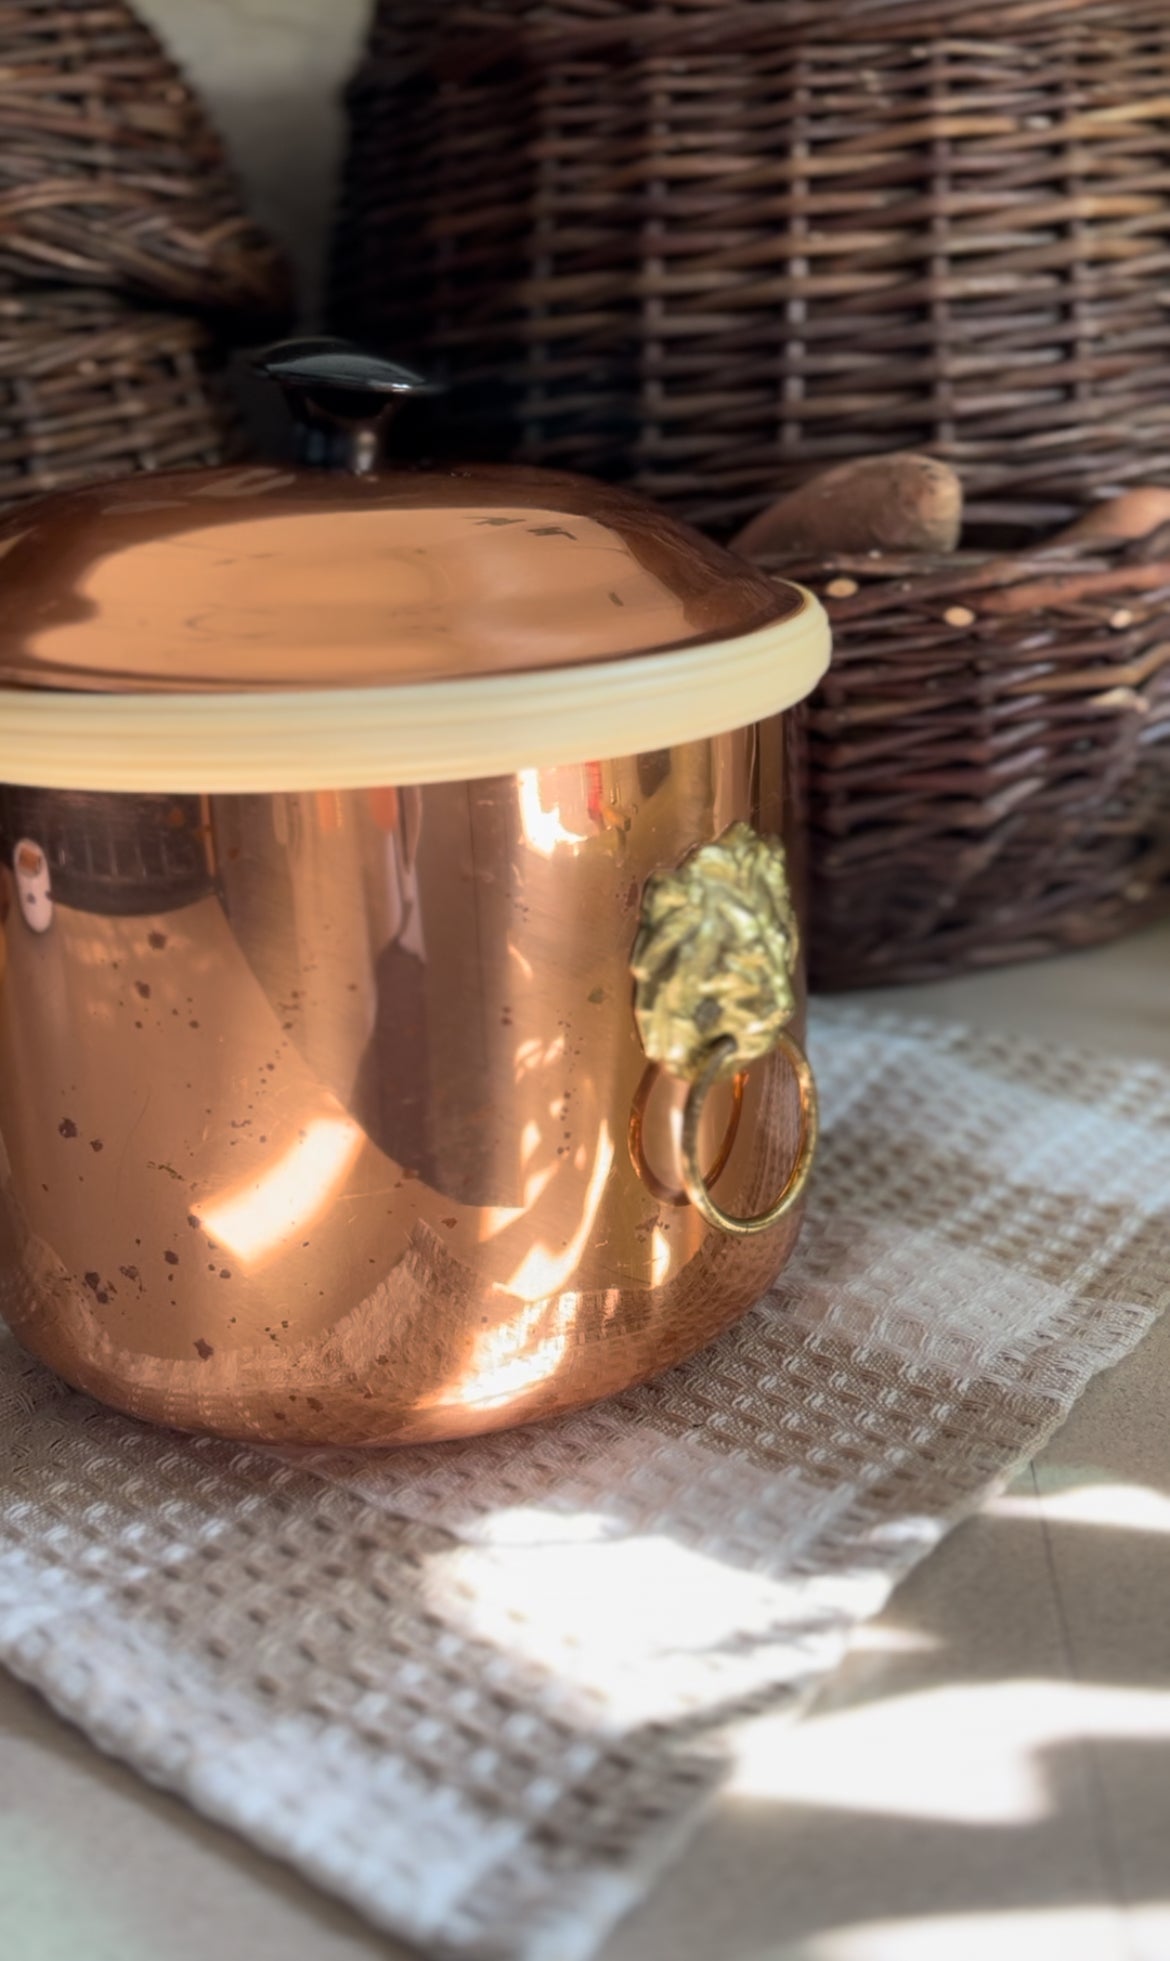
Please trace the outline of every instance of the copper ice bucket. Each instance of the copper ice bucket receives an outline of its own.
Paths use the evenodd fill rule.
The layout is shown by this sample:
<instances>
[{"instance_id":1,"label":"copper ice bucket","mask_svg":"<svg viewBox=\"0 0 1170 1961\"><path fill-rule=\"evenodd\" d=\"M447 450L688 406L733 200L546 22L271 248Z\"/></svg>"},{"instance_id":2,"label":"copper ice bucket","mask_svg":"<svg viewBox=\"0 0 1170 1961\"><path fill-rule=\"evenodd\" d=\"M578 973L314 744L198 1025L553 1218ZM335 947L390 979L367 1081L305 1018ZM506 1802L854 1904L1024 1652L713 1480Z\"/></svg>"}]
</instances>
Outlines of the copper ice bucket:
<instances>
[{"instance_id":1,"label":"copper ice bucket","mask_svg":"<svg viewBox=\"0 0 1170 1961\"><path fill-rule=\"evenodd\" d=\"M359 399L391 371L318 348L270 364L303 408L310 449L340 420L354 473L203 471L56 499L0 534L0 836L0 1311L25 1344L72 1383L124 1410L185 1429L266 1440L374 1444L456 1436L548 1415L622 1389L695 1350L758 1297L789 1257L815 1142L815 1097L805 1057L799 705L828 658L820 610L618 492L528 471L411 476L375 468Z\"/></svg>"}]
</instances>

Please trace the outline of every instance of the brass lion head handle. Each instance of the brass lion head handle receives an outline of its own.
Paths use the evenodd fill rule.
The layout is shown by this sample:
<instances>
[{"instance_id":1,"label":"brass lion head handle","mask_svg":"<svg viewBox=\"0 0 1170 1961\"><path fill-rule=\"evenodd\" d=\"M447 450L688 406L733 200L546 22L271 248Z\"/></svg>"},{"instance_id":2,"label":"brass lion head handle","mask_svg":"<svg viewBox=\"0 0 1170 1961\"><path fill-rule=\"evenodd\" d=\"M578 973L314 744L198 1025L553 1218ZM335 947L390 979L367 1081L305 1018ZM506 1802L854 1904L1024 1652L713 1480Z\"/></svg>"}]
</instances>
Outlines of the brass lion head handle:
<instances>
[{"instance_id":1,"label":"brass lion head handle","mask_svg":"<svg viewBox=\"0 0 1170 1961\"><path fill-rule=\"evenodd\" d=\"M726 1233L741 1236L772 1228L793 1208L808 1183L817 1137L817 1100L811 1068L789 1025L796 1011L795 976L799 953L799 934L783 846L738 822L717 840L694 851L676 871L657 875L648 882L630 967L635 981L634 1013L641 1042L651 1062L691 1085L683 1117L682 1162L685 1193L707 1221ZM713 1084L741 1073L749 1064L777 1051L786 1057L796 1076L801 1106L801 1137L794 1169L778 1199L763 1213L747 1219L728 1214L716 1201L699 1163L698 1140L703 1108Z\"/></svg>"}]
</instances>

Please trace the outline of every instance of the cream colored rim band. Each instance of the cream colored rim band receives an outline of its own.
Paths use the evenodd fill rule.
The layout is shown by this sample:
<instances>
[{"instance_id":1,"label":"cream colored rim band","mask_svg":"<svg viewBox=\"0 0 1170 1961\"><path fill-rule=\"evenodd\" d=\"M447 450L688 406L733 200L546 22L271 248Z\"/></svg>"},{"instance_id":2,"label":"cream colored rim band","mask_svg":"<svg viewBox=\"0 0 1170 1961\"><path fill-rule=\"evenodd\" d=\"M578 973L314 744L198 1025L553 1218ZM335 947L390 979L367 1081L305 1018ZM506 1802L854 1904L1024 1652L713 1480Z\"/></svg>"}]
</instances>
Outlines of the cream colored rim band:
<instances>
[{"instance_id":1,"label":"cream colored rim band","mask_svg":"<svg viewBox=\"0 0 1170 1961\"><path fill-rule=\"evenodd\" d=\"M0 690L0 783L53 789L224 794L367 787L468 780L665 748L744 727L793 706L809 694L829 665L830 637L826 614L811 593L795 617L732 639L603 665L360 690L217 694L111 695L32 690Z\"/></svg>"}]
</instances>

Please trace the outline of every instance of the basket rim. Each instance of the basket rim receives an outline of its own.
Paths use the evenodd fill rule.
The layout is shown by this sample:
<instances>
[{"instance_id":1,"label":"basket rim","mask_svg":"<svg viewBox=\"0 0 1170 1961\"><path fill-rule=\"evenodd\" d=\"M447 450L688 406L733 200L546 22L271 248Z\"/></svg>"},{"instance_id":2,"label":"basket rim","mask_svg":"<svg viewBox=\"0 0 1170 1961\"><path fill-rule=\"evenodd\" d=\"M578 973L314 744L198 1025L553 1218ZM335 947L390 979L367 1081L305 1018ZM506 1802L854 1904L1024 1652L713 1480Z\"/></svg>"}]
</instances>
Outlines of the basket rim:
<instances>
[{"instance_id":1,"label":"basket rim","mask_svg":"<svg viewBox=\"0 0 1170 1961\"><path fill-rule=\"evenodd\" d=\"M1136 6L1119 0L986 0L974 25L969 0L848 0L836 7L817 0L738 0L731 6L716 0L686 16L634 12L617 3L611 17L550 19L545 8L538 17L489 15L473 1L457 0L435 13L435 23L418 54L407 59L378 45L385 28L376 14L365 54L348 87L355 92L381 76L403 76L425 61L447 80L482 62L552 52L562 58L596 58L634 48L648 57L745 50L784 34L838 45L843 32L859 48L880 42L939 37L958 45L982 48L1079 26L1131 24ZM1164 17L1158 0L1147 0L1151 19Z\"/></svg>"}]
</instances>

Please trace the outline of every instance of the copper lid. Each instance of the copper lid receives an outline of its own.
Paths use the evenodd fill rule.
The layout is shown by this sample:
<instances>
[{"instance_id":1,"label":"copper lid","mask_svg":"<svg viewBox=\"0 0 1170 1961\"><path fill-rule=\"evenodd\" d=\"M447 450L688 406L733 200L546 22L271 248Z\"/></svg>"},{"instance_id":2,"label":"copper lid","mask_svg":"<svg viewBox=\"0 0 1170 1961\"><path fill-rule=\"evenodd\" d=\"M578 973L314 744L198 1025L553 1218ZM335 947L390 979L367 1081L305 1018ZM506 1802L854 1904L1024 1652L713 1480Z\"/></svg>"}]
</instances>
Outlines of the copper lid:
<instances>
[{"instance_id":1,"label":"copper lid","mask_svg":"<svg viewBox=\"0 0 1170 1961\"><path fill-rule=\"evenodd\" d=\"M140 478L45 500L0 525L0 685L116 693L288 691L371 687L580 666L733 638L798 614L803 598L633 496L575 477L505 467L436 472L373 469L361 474L264 467L205 470Z\"/></svg>"},{"instance_id":2,"label":"copper lid","mask_svg":"<svg viewBox=\"0 0 1170 1961\"><path fill-rule=\"evenodd\" d=\"M511 468L418 473L378 469L373 421L396 396L426 386L406 371L329 341L275 349L263 362L294 403L301 466L197 471L103 486L29 507L0 526L0 782L75 789L202 794L470 780L692 741L780 713L809 694L829 660L828 621L813 596L776 582L633 497L579 478Z\"/></svg>"}]
</instances>

